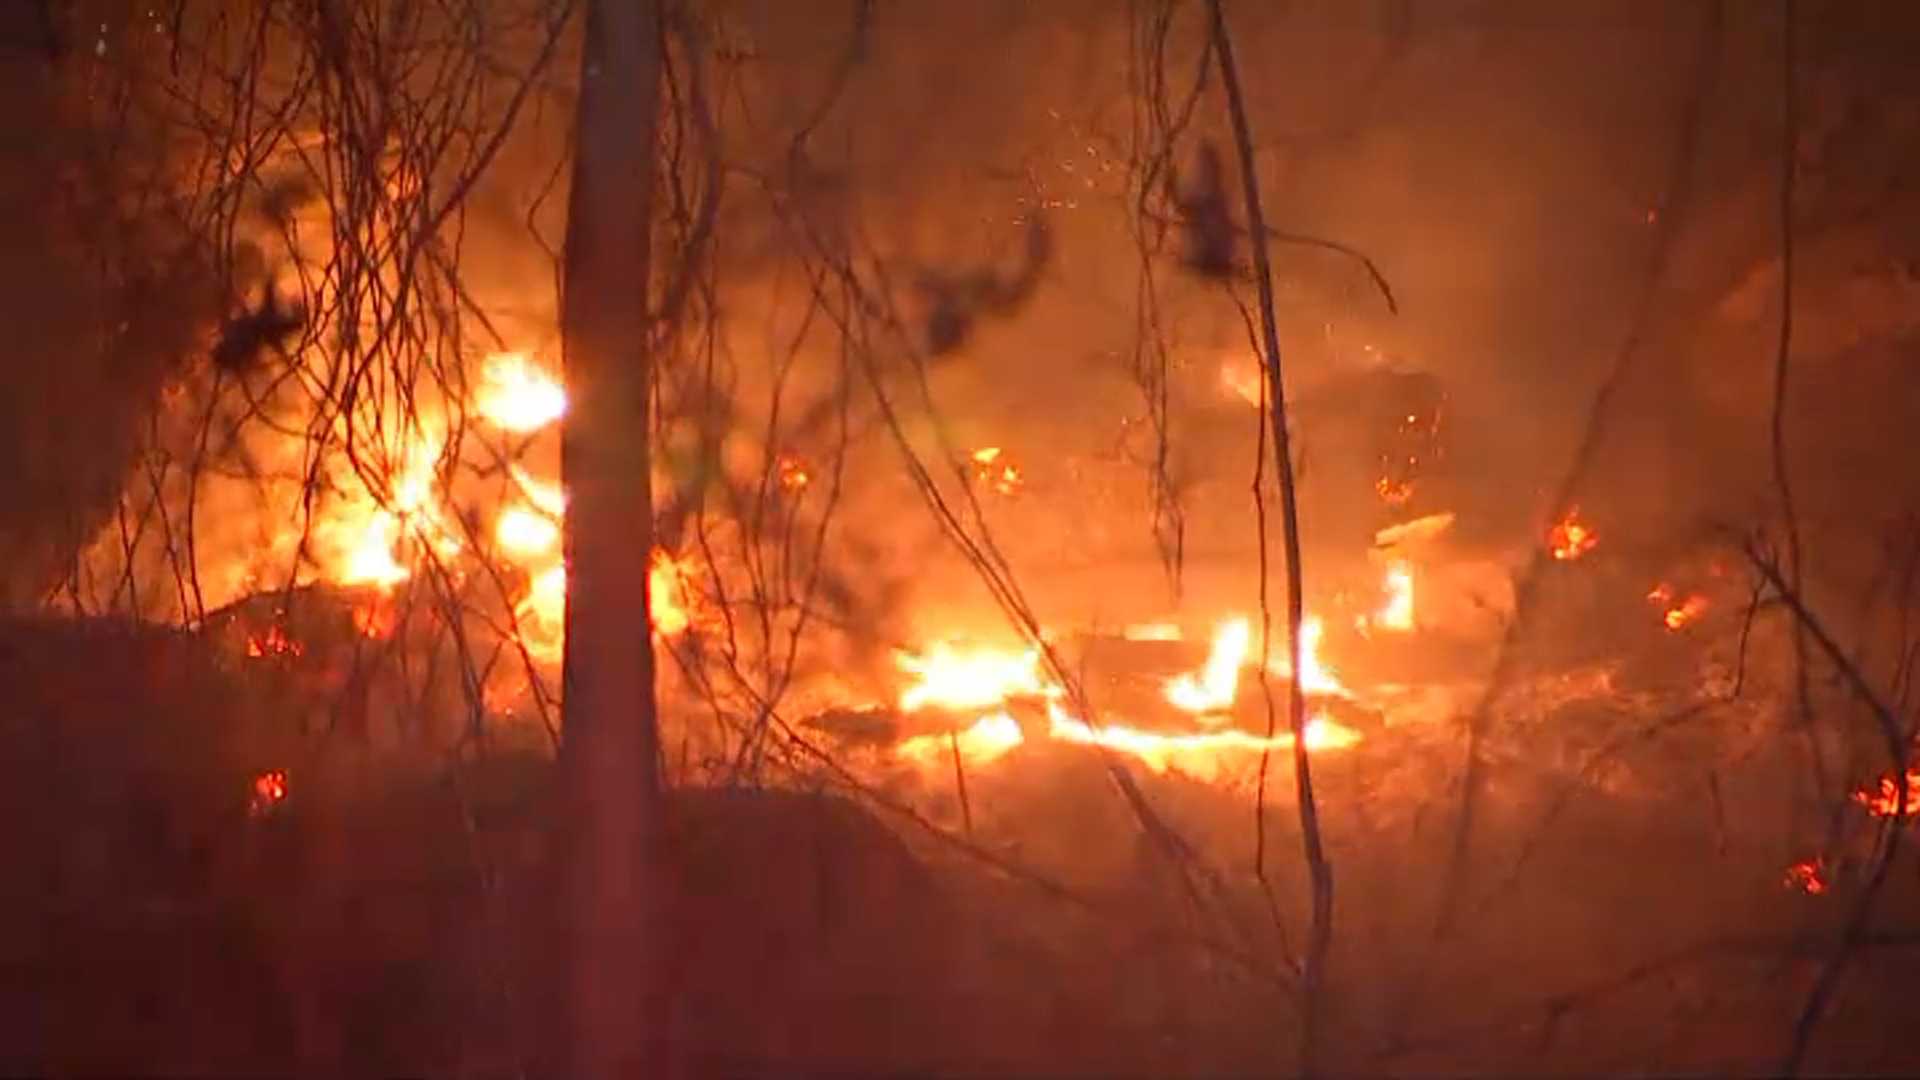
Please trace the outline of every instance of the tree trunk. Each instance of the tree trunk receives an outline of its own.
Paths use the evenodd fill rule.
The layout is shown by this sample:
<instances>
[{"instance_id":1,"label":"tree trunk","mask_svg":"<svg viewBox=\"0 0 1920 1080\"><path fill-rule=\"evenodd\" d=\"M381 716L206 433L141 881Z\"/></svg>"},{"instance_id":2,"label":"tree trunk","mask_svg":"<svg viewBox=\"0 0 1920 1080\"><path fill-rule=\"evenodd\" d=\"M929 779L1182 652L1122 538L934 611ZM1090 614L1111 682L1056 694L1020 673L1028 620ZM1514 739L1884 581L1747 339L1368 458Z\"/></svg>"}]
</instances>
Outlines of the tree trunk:
<instances>
[{"instance_id":1,"label":"tree trunk","mask_svg":"<svg viewBox=\"0 0 1920 1080\"><path fill-rule=\"evenodd\" d=\"M565 252L561 319L570 410L562 425L562 477L569 497L565 539L568 587L564 668L562 932L565 952L563 1051L566 1074L584 1077L658 1075L669 1066L658 920L664 908L658 856L660 789L647 571L653 536L648 435L652 362L647 314L650 222L662 49L656 5L648 0L589 0Z\"/></svg>"}]
</instances>

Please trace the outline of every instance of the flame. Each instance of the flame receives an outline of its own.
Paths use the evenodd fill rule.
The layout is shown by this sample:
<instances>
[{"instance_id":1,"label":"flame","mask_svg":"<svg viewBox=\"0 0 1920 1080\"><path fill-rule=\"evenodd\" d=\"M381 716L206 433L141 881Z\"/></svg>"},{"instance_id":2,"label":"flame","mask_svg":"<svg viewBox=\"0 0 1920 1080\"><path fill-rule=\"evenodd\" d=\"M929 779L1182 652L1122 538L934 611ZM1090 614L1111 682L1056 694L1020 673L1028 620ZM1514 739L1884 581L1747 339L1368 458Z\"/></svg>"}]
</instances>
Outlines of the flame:
<instances>
[{"instance_id":1,"label":"flame","mask_svg":"<svg viewBox=\"0 0 1920 1080\"><path fill-rule=\"evenodd\" d=\"M1853 795L1854 801L1864 806L1874 817L1893 817L1901 812L1901 793L1899 784L1892 775L1880 777L1876 785L1860 788ZM1911 816L1920 815L1920 764L1909 768L1906 773L1906 815Z\"/></svg>"},{"instance_id":2,"label":"flame","mask_svg":"<svg viewBox=\"0 0 1920 1080\"><path fill-rule=\"evenodd\" d=\"M1412 631L1416 626L1415 609L1414 576L1411 566L1403 561L1395 561L1386 571L1384 586L1386 601L1370 621L1371 626L1401 632Z\"/></svg>"},{"instance_id":3,"label":"flame","mask_svg":"<svg viewBox=\"0 0 1920 1080\"><path fill-rule=\"evenodd\" d=\"M1244 618L1235 618L1222 623L1216 631L1208 658L1199 675L1184 674L1169 680L1165 687L1166 699L1178 708L1198 714L1214 713L1230 709L1236 699L1240 670L1247 661L1251 639L1250 622Z\"/></svg>"},{"instance_id":4,"label":"flame","mask_svg":"<svg viewBox=\"0 0 1920 1080\"><path fill-rule=\"evenodd\" d=\"M440 459L446 442L439 432L421 432L405 447L404 460L392 478L385 506L367 496L337 516L334 525L351 537L336 576L341 584L368 584L387 590L412 575L400 550L406 541L429 544L443 556L457 552L461 545L456 535L445 525L433 493ZM357 515L363 519L357 527L352 523Z\"/></svg>"},{"instance_id":5,"label":"flame","mask_svg":"<svg viewBox=\"0 0 1920 1080\"><path fill-rule=\"evenodd\" d=\"M1578 559L1598 545L1598 538L1591 527L1579 520L1578 507L1568 509L1566 516L1549 531L1548 544L1553 558L1560 561L1570 561Z\"/></svg>"},{"instance_id":6,"label":"flame","mask_svg":"<svg viewBox=\"0 0 1920 1080\"><path fill-rule=\"evenodd\" d=\"M257 816L268 812L285 799L288 793L288 778L285 770L273 769L259 774L252 780L249 803L249 812Z\"/></svg>"},{"instance_id":7,"label":"flame","mask_svg":"<svg viewBox=\"0 0 1920 1080\"><path fill-rule=\"evenodd\" d=\"M549 662L557 662L563 655L567 584L565 564L555 563L533 577L526 594L515 606L515 614L529 652L537 658ZM674 637L688 629L692 621L688 606L687 572L681 563L663 550L655 549L649 569L649 604L654 633L664 637Z\"/></svg>"},{"instance_id":8,"label":"flame","mask_svg":"<svg viewBox=\"0 0 1920 1080\"><path fill-rule=\"evenodd\" d=\"M1666 582L1659 582L1646 595L1647 601L1661 611L1662 624L1670 631L1679 631L1699 618L1710 606L1710 602L1704 595L1690 594L1683 600L1676 601L1675 587Z\"/></svg>"},{"instance_id":9,"label":"flame","mask_svg":"<svg viewBox=\"0 0 1920 1080\"><path fill-rule=\"evenodd\" d=\"M1709 603L1703 596L1692 595L1679 605L1667 608L1662 615L1663 624L1670 631L1680 631L1695 620L1708 609Z\"/></svg>"},{"instance_id":10,"label":"flame","mask_svg":"<svg viewBox=\"0 0 1920 1080\"><path fill-rule=\"evenodd\" d=\"M963 762L978 765L997 760L1025 741L1021 728L1003 706L1015 698L1046 699L1048 717L1047 736L1056 742L1100 747L1129 755L1158 773L1173 768L1202 780L1215 778L1234 756L1292 747L1292 733L1280 732L1270 739L1233 728L1176 733L1151 731L1117 721L1096 727L1062 707L1065 690L1046 676L1038 649L1011 649L938 642L920 653L899 650L894 658L900 671L913 678L898 696L900 711L910 713L931 707L978 715L970 727L952 736L925 733L902 741L895 753L922 766L942 761L957 748ZM1163 689L1170 704L1194 714L1217 714L1233 706L1241 669L1247 666L1252 644L1251 620L1238 616L1220 622L1203 669L1168 680ZM1323 624L1311 616L1302 622L1303 688L1309 693L1347 696L1347 691L1317 655ZM1313 751L1343 749L1360 741L1361 734L1317 713L1306 727L1306 746ZM1166 640L1167 624L1153 624L1154 640Z\"/></svg>"},{"instance_id":11,"label":"flame","mask_svg":"<svg viewBox=\"0 0 1920 1080\"><path fill-rule=\"evenodd\" d=\"M251 658L262 658L274 656L292 656L297 657L303 655L304 649L300 642L288 636L280 625L272 624L262 634L249 636L246 646L246 655Z\"/></svg>"},{"instance_id":12,"label":"flame","mask_svg":"<svg viewBox=\"0 0 1920 1080\"><path fill-rule=\"evenodd\" d=\"M518 555L536 555L552 551L560 539L560 527L548 516L529 508L515 506L503 510L496 522L495 539L503 550Z\"/></svg>"},{"instance_id":13,"label":"flame","mask_svg":"<svg viewBox=\"0 0 1920 1080\"><path fill-rule=\"evenodd\" d=\"M567 406L564 389L554 377L534 364L526 354L517 351L492 354L486 360L480 388L473 403L480 415L499 428L516 433L530 433L551 424L563 415Z\"/></svg>"},{"instance_id":14,"label":"flame","mask_svg":"<svg viewBox=\"0 0 1920 1080\"><path fill-rule=\"evenodd\" d=\"M1352 695L1338 677L1336 672L1319 656L1319 648L1324 635L1324 627L1319 617L1310 615L1302 619L1300 630L1300 649L1302 656L1302 672L1298 683L1305 693L1346 698ZM1284 675L1290 673L1290 666L1284 658L1284 652L1281 659L1269 661L1268 670ZM1275 643L1280 644L1281 635L1275 634Z\"/></svg>"},{"instance_id":15,"label":"flame","mask_svg":"<svg viewBox=\"0 0 1920 1080\"><path fill-rule=\"evenodd\" d=\"M940 734L923 734L901 741L895 752L902 757L922 765L936 764L957 750L964 762L970 765L986 765L1023 743L1024 739L1018 724L1013 717L1004 712L995 712L982 717L966 729L951 736Z\"/></svg>"},{"instance_id":16,"label":"flame","mask_svg":"<svg viewBox=\"0 0 1920 1080\"><path fill-rule=\"evenodd\" d=\"M1001 495L1011 495L1017 492L1025 481L1019 466L1006 460L1002 447L990 446L974 451L970 457L976 479Z\"/></svg>"},{"instance_id":17,"label":"flame","mask_svg":"<svg viewBox=\"0 0 1920 1080\"><path fill-rule=\"evenodd\" d=\"M1183 630L1175 623L1146 623L1130 625L1124 629L1123 636L1125 640L1140 642L1167 642L1183 640Z\"/></svg>"},{"instance_id":18,"label":"flame","mask_svg":"<svg viewBox=\"0 0 1920 1080\"><path fill-rule=\"evenodd\" d=\"M1809 859L1790 865L1785 876L1785 884L1789 887L1797 889L1809 895L1817 896L1826 893L1829 887L1826 878L1824 860L1816 859Z\"/></svg>"},{"instance_id":19,"label":"flame","mask_svg":"<svg viewBox=\"0 0 1920 1080\"><path fill-rule=\"evenodd\" d=\"M1228 753L1244 754L1292 748L1292 732L1277 732L1271 739L1232 728L1205 732L1173 734L1147 731L1117 723L1096 728L1063 712L1057 705L1049 705L1050 736L1057 741L1101 747L1133 756L1157 774L1174 769L1200 780L1214 780L1226 766ZM1306 747L1311 751L1346 749L1361 741L1361 735L1320 713L1310 718L1305 728Z\"/></svg>"},{"instance_id":20,"label":"flame","mask_svg":"<svg viewBox=\"0 0 1920 1080\"><path fill-rule=\"evenodd\" d=\"M1042 696L1058 692L1042 677L1038 649L1013 652L985 647L963 649L949 642L936 643L923 656L907 652L896 652L896 662L900 669L918 678L900 693L899 704L902 711L911 713L930 706L958 711L991 708L1016 696Z\"/></svg>"}]
</instances>

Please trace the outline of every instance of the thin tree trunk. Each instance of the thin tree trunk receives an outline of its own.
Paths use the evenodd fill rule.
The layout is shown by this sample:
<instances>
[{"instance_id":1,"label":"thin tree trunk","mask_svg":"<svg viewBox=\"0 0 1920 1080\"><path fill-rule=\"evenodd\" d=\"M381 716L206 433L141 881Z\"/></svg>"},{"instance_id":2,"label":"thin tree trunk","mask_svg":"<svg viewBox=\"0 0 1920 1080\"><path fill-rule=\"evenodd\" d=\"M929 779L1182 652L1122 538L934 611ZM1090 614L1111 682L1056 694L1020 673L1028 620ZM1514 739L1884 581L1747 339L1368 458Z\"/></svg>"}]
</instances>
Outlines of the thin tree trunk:
<instances>
[{"instance_id":1,"label":"thin tree trunk","mask_svg":"<svg viewBox=\"0 0 1920 1080\"><path fill-rule=\"evenodd\" d=\"M659 17L653 0L588 0L565 255L561 319L570 410L562 425L562 475L569 499L565 535L567 592L562 763L564 834L561 920L565 945L563 1056L568 1076L655 1076L670 1068L661 959L660 785L647 569L653 538L648 432L652 365L647 316L650 223L662 61Z\"/></svg>"},{"instance_id":2,"label":"thin tree trunk","mask_svg":"<svg viewBox=\"0 0 1920 1080\"><path fill-rule=\"evenodd\" d=\"M1312 890L1312 910L1308 944L1303 967L1303 1034L1301 1052L1301 1071L1311 1076L1318 1065L1326 960L1332 934L1334 889L1333 870L1323 846L1307 745L1305 699L1299 676L1302 666L1303 589L1300 532L1285 398L1281 349L1278 336L1267 229L1260 198L1253 143L1222 0L1210 0L1211 25L1239 161L1255 270L1274 459L1281 490L1284 551L1286 556L1288 650L1289 654L1288 715L1304 852Z\"/></svg>"}]
</instances>

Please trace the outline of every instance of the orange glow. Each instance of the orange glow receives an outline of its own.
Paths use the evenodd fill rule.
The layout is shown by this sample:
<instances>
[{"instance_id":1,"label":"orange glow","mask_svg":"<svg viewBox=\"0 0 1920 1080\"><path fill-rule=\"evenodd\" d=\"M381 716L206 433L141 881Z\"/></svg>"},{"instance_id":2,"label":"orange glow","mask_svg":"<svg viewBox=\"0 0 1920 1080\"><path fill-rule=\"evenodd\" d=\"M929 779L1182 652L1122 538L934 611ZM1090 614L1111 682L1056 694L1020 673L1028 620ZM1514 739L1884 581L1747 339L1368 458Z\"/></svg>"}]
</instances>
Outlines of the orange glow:
<instances>
[{"instance_id":1,"label":"orange glow","mask_svg":"<svg viewBox=\"0 0 1920 1080\"><path fill-rule=\"evenodd\" d=\"M249 812L257 816L268 812L285 799L288 793L288 779L285 770L274 769L259 774L252 780L249 803Z\"/></svg>"},{"instance_id":2,"label":"orange glow","mask_svg":"<svg viewBox=\"0 0 1920 1080\"><path fill-rule=\"evenodd\" d=\"M1554 560L1569 561L1578 559L1594 548L1599 542L1597 536L1590 526L1580 521L1578 507L1570 509L1564 518L1551 529L1548 535L1548 544Z\"/></svg>"},{"instance_id":3,"label":"orange glow","mask_svg":"<svg viewBox=\"0 0 1920 1080\"><path fill-rule=\"evenodd\" d=\"M1785 877L1785 884L1789 887L1797 889L1809 895L1817 896L1826 893L1829 887L1825 877L1825 869L1823 861L1818 859L1809 859L1794 864L1788 868Z\"/></svg>"},{"instance_id":4,"label":"orange glow","mask_svg":"<svg viewBox=\"0 0 1920 1080\"><path fill-rule=\"evenodd\" d=\"M1404 632L1412 631L1416 626L1415 609L1414 576L1411 566L1403 561L1395 561L1386 571L1384 586L1386 599L1382 607L1371 619L1370 625L1382 629Z\"/></svg>"},{"instance_id":5,"label":"orange glow","mask_svg":"<svg viewBox=\"0 0 1920 1080\"><path fill-rule=\"evenodd\" d=\"M1398 479L1383 475L1376 480L1374 486L1377 495L1389 506L1400 506L1410 500L1414 491L1413 481Z\"/></svg>"},{"instance_id":6,"label":"orange glow","mask_svg":"<svg viewBox=\"0 0 1920 1080\"><path fill-rule=\"evenodd\" d=\"M515 613L527 650L536 658L550 663L559 661L563 655L567 584L565 564L555 563L533 577L527 593L515 606ZM654 633L663 637L676 637L690 627L691 619L685 567L664 551L656 550L649 568L649 601Z\"/></svg>"},{"instance_id":7,"label":"orange glow","mask_svg":"<svg viewBox=\"0 0 1920 1080\"><path fill-rule=\"evenodd\" d=\"M1017 492L1025 480L1019 467L1007 459L1001 447L991 446L976 450L970 457L976 479L1001 495L1011 495Z\"/></svg>"},{"instance_id":8,"label":"orange glow","mask_svg":"<svg viewBox=\"0 0 1920 1080\"><path fill-rule=\"evenodd\" d=\"M1282 732L1269 739L1230 727L1180 733L1146 730L1119 720L1095 727L1064 708L1065 690L1045 675L1038 650L956 645L942 641L919 653L897 652L897 667L912 679L899 696L900 711L910 713L930 707L977 715L973 725L954 736L964 763L979 765L998 759L1025 741L1021 728L1004 707L1015 698L1045 699L1048 712L1047 737L1056 742L1100 747L1135 758L1158 773L1172 768L1201 780L1215 779L1230 763L1264 751L1292 747L1291 733ZM1247 666L1252 640L1250 619L1236 616L1219 623L1207 661L1201 671L1169 679L1164 688L1168 702L1190 713L1217 715L1233 706L1241 669ZM1348 692L1316 655L1323 626L1311 616L1302 623L1303 689L1310 693L1346 696ZM1361 735L1323 715L1314 715L1306 730L1308 750L1342 750L1359 742ZM946 734L914 735L895 748L898 756L923 766L946 761L953 748ZM1151 624L1152 640L1170 640L1170 624Z\"/></svg>"},{"instance_id":9,"label":"orange glow","mask_svg":"<svg viewBox=\"0 0 1920 1080\"><path fill-rule=\"evenodd\" d=\"M1119 724L1107 724L1096 729L1051 704L1049 734L1055 741L1103 747L1135 757L1157 774L1172 769L1202 781L1217 779L1234 754L1243 760L1267 750L1292 748L1292 732L1277 732L1272 739L1231 728L1206 732L1171 734L1143 730ZM1310 752L1350 748L1362 740L1360 734L1320 714L1310 718L1304 731Z\"/></svg>"},{"instance_id":10,"label":"orange glow","mask_svg":"<svg viewBox=\"0 0 1920 1080\"><path fill-rule=\"evenodd\" d=\"M270 626L261 634L250 636L247 641L246 653L249 658L262 658L274 656L301 656L305 650L298 641L288 637L280 625L276 624Z\"/></svg>"},{"instance_id":11,"label":"orange glow","mask_svg":"<svg viewBox=\"0 0 1920 1080\"><path fill-rule=\"evenodd\" d=\"M777 463L777 475L779 486L786 490L798 492L805 489L811 483L811 477L804 461L793 456L782 456Z\"/></svg>"},{"instance_id":12,"label":"orange glow","mask_svg":"<svg viewBox=\"0 0 1920 1080\"><path fill-rule=\"evenodd\" d=\"M1308 616L1302 619L1300 649L1303 660L1303 670L1298 683L1306 693L1346 698L1352 696L1332 668L1319 657L1319 647L1324 634L1324 627L1318 616ZM1291 669L1284 656L1283 631L1273 635L1273 646L1282 650L1280 658L1269 662L1268 670L1287 675Z\"/></svg>"},{"instance_id":13,"label":"orange glow","mask_svg":"<svg viewBox=\"0 0 1920 1080\"><path fill-rule=\"evenodd\" d=\"M1668 607L1662 615L1662 622L1669 631L1679 631L1694 621L1708 609L1709 603L1703 596L1692 595L1679 605Z\"/></svg>"},{"instance_id":14,"label":"orange glow","mask_svg":"<svg viewBox=\"0 0 1920 1080\"><path fill-rule=\"evenodd\" d=\"M483 370L482 383L474 402L476 410L491 423L504 430L516 433L530 433L551 424L563 415L567 404L564 391L557 379L539 367L525 353L508 352L489 355Z\"/></svg>"},{"instance_id":15,"label":"orange glow","mask_svg":"<svg viewBox=\"0 0 1920 1080\"><path fill-rule=\"evenodd\" d=\"M1235 618L1222 623L1216 631L1209 655L1201 672L1197 674L1184 674L1167 681L1165 688L1166 699L1178 708L1197 714L1214 713L1230 709L1236 699L1240 671L1247 661L1251 639L1250 622L1244 618Z\"/></svg>"},{"instance_id":16,"label":"orange glow","mask_svg":"<svg viewBox=\"0 0 1920 1080\"><path fill-rule=\"evenodd\" d=\"M1870 814L1879 817L1890 817L1900 813L1901 790L1899 785L1892 776L1882 776L1875 785L1859 789L1853 795L1854 801L1864 806ZM1908 817L1920 815L1920 766L1912 766L1906 772L1906 813Z\"/></svg>"},{"instance_id":17,"label":"orange glow","mask_svg":"<svg viewBox=\"0 0 1920 1080\"><path fill-rule=\"evenodd\" d=\"M956 749L966 765L987 765L1024 742L1018 723L1006 712L995 712L982 717L969 727L951 737L939 733L918 735L902 741L895 751L901 757L924 766L944 763Z\"/></svg>"}]
</instances>

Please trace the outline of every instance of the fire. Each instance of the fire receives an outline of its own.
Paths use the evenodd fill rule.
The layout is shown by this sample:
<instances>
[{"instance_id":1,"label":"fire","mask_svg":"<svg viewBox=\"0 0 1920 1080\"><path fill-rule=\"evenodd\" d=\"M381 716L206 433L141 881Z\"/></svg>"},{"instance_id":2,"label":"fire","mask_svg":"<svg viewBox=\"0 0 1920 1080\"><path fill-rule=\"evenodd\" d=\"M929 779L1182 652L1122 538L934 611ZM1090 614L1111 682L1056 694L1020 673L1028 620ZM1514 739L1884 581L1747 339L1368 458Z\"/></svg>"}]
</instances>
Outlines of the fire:
<instances>
[{"instance_id":1,"label":"fire","mask_svg":"<svg viewBox=\"0 0 1920 1080\"><path fill-rule=\"evenodd\" d=\"M1024 739L1019 726L1013 717L1004 712L996 712L982 717L968 728L953 735L925 734L906 739L896 749L896 754L922 765L935 764L957 750L963 761L971 765L982 765L992 762L1023 743Z\"/></svg>"},{"instance_id":2,"label":"fire","mask_svg":"<svg viewBox=\"0 0 1920 1080\"><path fill-rule=\"evenodd\" d=\"M1411 566L1403 561L1395 561L1386 571L1384 586L1386 597L1385 603L1370 621L1370 626L1396 631L1406 632L1415 629L1415 607L1414 576Z\"/></svg>"},{"instance_id":3,"label":"fire","mask_svg":"<svg viewBox=\"0 0 1920 1080\"><path fill-rule=\"evenodd\" d=\"M564 390L558 381L536 365L525 353L508 352L489 355L483 370L483 381L474 403L476 410L491 423L504 430L516 433L530 433L551 424L564 414L567 404Z\"/></svg>"},{"instance_id":4,"label":"fire","mask_svg":"<svg viewBox=\"0 0 1920 1080\"><path fill-rule=\"evenodd\" d=\"M1011 495L1017 492L1023 484L1024 478L1020 468L1006 459L1003 449L995 445L974 451L970 457L976 479L1001 495Z\"/></svg>"},{"instance_id":5,"label":"fire","mask_svg":"<svg viewBox=\"0 0 1920 1080\"><path fill-rule=\"evenodd\" d=\"M918 678L900 694L899 704L902 711L912 713L928 706L958 711L991 708L1015 697L1045 696L1059 692L1041 676L1039 651L1034 649L1012 652L984 647L963 649L949 643L937 643L923 655L901 652L895 655L900 669Z\"/></svg>"},{"instance_id":6,"label":"fire","mask_svg":"<svg viewBox=\"0 0 1920 1080\"><path fill-rule=\"evenodd\" d=\"M1000 758L1025 741L1021 728L1004 706L1018 698L1047 701L1047 737L1056 742L1100 747L1132 756L1157 773L1172 768L1199 779L1215 778L1233 757L1292 746L1291 732L1280 732L1270 739L1229 727L1182 733L1155 732L1120 722L1093 725L1069 712L1062 704L1067 692L1043 672L1039 650L960 646L941 641L922 653L896 652L896 666L913 679L899 695L899 708L906 714L929 708L980 714L971 726L953 735L923 734L904 740L895 752L904 759L924 765L942 761L956 749L964 762L978 766ZM1220 623L1202 669L1167 680L1163 691L1172 705L1200 717L1230 710L1236 699L1240 675L1252 652L1251 620L1236 616ZM1317 655L1323 625L1311 616L1302 622L1303 689L1312 694L1347 696L1347 691ZM1359 742L1361 735L1323 715L1314 715L1305 732L1310 751L1342 749ZM1150 624L1148 640L1178 640L1171 624Z\"/></svg>"},{"instance_id":7,"label":"fire","mask_svg":"<svg viewBox=\"0 0 1920 1080\"><path fill-rule=\"evenodd\" d=\"M1853 796L1854 801L1865 807L1872 816L1890 817L1901 813L1901 792L1898 782L1891 775L1881 777L1875 785L1857 790ZM1906 771L1906 813L1909 817L1920 815L1920 766L1913 766Z\"/></svg>"},{"instance_id":8,"label":"fire","mask_svg":"<svg viewBox=\"0 0 1920 1080\"><path fill-rule=\"evenodd\" d=\"M368 496L335 519L336 527L350 536L337 578L342 584L370 584L384 590L412 576L401 549L410 543L427 544L444 556L460 551L460 541L444 521L433 491L446 438L437 432L417 432L405 447L403 464L393 476L384 506ZM363 515L356 527L354 517Z\"/></svg>"},{"instance_id":9,"label":"fire","mask_svg":"<svg viewBox=\"0 0 1920 1080\"><path fill-rule=\"evenodd\" d=\"M275 769L258 774L252 781L249 803L249 812L256 816L267 813L285 799L288 793L288 778L285 770Z\"/></svg>"},{"instance_id":10,"label":"fire","mask_svg":"<svg viewBox=\"0 0 1920 1080\"><path fill-rule=\"evenodd\" d=\"M1375 480L1374 488L1380 499L1389 506L1401 506L1411 499L1414 489L1413 483L1409 480L1404 480L1384 475Z\"/></svg>"},{"instance_id":11,"label":"fire","mask_svg":"<svg viewBox=\"0 0 1920 1080\"><path fill-rule=\"evenodd\" d=\"M811 483L811 476L804 460L791 456L782 456L777 463L777 478L780 487L786 490L798 492L803 490Z\"/></svg>"},{"instance_id":12,"label":"fire","mask_svg":"<svg viewBox=\"0 0 1920 1080\"><path fill-rule=\"evenodd\" d=\"M518 555L535 555L551 551L558 543L560 536L559 526L549 517L532 509L523 507L510 507L502 511L496 522L495 539L503 550Z\"/></svg>"},{"instance_id":13,"label":"fire","mask_svg":"<svg viewBox=\"0 0 1920 1080\"><path fill-rule=\"evenodd\" d=\"M533 577L526 594L514 607L526 647L536 658L551 662L557 662L563 654L567 583L565 565L556 563ZM691 625L685 569L680 562L662 550L655 550L649 570L649 603L654 633L664 637L676 637Z\"/></svg>"},{"instance_id":14,"label":"fire","mask_svg":"<svg viewBox=\"0 0 1920 1080\"><path fill-rule=\"evenodd\" d=\"M297 657L303 654L304 648L298 641L288 636L279 624L270 625L262 634L250 636L247 641L246 653L249 658L263 658L273 656L292 656Z\"/></svg>"},{"instance_id":15,"label":"fire","mask_svg":"<svg viewBox=\"0 0 1920 1080\"><path fill-rule=\"evenodd\" d=\"M1226 765L1228 753L1257 754L1263 751L1292 748L1292 732L1278 732L1270 739L1236 729L1180 734L1159 733L1112 723L1097 729L1051 705L1049 735L1056 741L1103 747L1135 757L1157 774L1172 768L1202 781L1216 778ZM1360 742L1361 735L1323 715L1314 715L1305 727L1306 747L1313 751L1344 749Z\"/></svg>"},{"instance_id":16,"label":"fire","mask_svg":"<svg viewBox=\"0 0 1920 1080\"><path fill-rule=\"evenodd\" d=\"M1552 527L1548 535L1548 542L1553 558L1560 561L1570 561L1578 559L1598 545L1598 537L1591 527L1579 520L1578 507L1570 508L1561 521Z\"/></svg>"},{"instance_id":17,"label":"fire","mask_svg":"<svg viewBox=\"0 0 1920 1080\"><path fill-rule=\"evenodd\" d=\"M1178 708L1197 714L1216 713L1230 708L1236 700L1240 670L1246 663L1251 641L1250 622L1244 618L1235 618L1221 624L1215 635L1210 653L1201 672L1197 674L1184 674L1168 681L1165 688L1166 699Z\"/></svg>"},{"instance_id":18,"label":"fire","mask_svg":"<svg viewBox=\"0 0 1920 1080\"><path fill-rule=\"evenodd\" d=\"M1797 889L1809 895L1817 896L1826 893L1829 887L1826 879L1824 861L1817 859L1808 859L1794 864L1788 868L1785 877L1785 884L1789 887Z\"/></svg>"},{"instance_id":19,"label":"fire","mask_svg":"<svg viewBox=\"0 0 1920 1080\"><path fill-rule=\"evenodd\" d=\"M1671 585L1661 582L1648 592L1646 600L1660 610L1662 623L1670 631L1679 631L1698 619L1710 606L1710 601L1703 595L1691 594L1676 603L1676 593Z\"/></svg>"},{"instance_id":20,"label":"fire","mask_svg":"<svg viewBox=\"0 0 1920 1080\"><path fill-rule=\"evenodd\" d=\"M1350 693L1338 677L1336 672L1320 658L1319 649L1324 633L1324 627L1318 616L1307 616L1302 620L1300 630L1300 649L1302 657L1302 672L1298 684L1308 694L1339 697L1351 697ZM1284 651L1281 660L1269 662L1269 670L1284 674L1290 674L1290 665L1284 660ZM1275 647L1284 648L1275 634Z\"/></svg>"}]
</instances>

